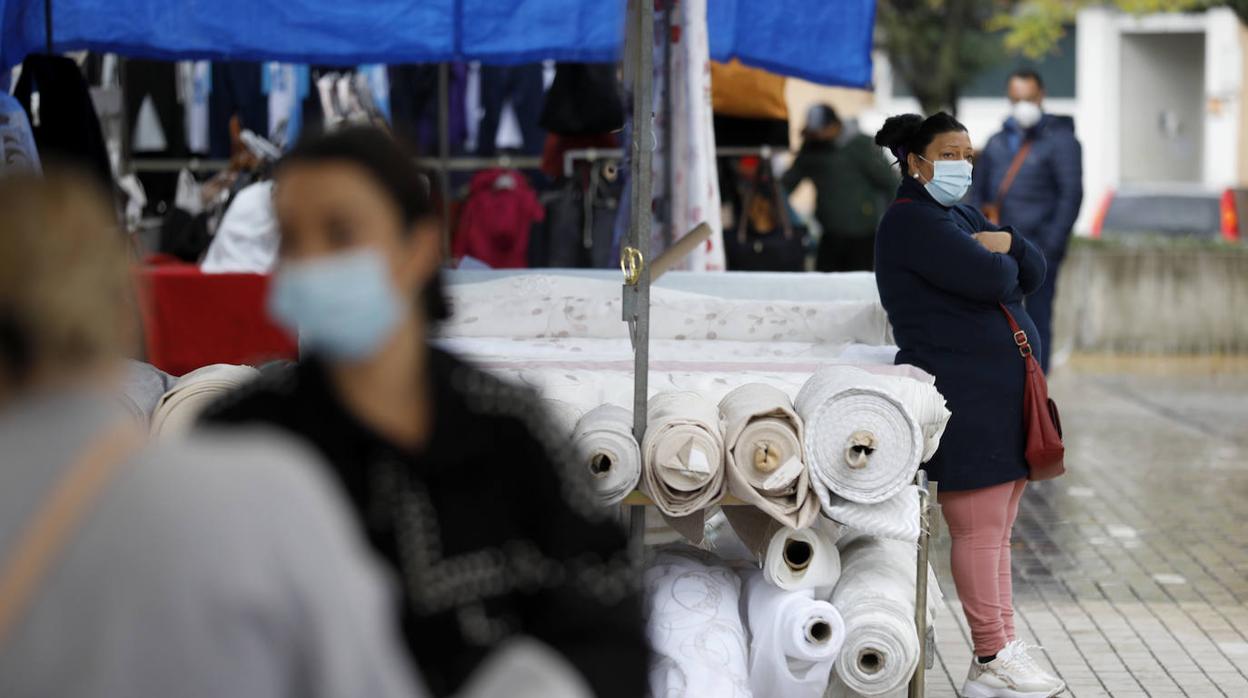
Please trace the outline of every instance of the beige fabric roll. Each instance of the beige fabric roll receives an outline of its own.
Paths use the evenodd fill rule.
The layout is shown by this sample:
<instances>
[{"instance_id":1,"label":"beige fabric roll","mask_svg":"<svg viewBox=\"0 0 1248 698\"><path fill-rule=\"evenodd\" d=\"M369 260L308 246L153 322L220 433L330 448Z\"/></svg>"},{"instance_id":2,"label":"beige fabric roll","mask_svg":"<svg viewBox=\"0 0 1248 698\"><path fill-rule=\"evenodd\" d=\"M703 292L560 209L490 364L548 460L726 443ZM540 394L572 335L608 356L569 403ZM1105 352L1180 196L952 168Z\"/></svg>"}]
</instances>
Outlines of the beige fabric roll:
<instances>
[{"instance_id":1,"label":"beige fabric roll","mask_svg":"<svg viewBox=\"0 0 1248 698\"><path fill-rule=\"evenodd\" d=\"M640 449L632 432L632 412L614 405L602 405L586 413L577 424L574 434L574 442L579 455L589 472L591 485L604 505L614 505L624 499L638 484L642 469Z\"/></svg>"},{"instance_id":2,"label":"beige fabric roll","mask_svg":"<svg viewBox=\"0 0 1248 698\"><path fill-rule=\"evenodd\" d=\"M673 527L690 541L697 543L702 540L706 509L719 502L727 492L724 468L723 445L716 406L695 392L667 392L655 396L649 401L647 430L642 444L643 462L642 488Z\"/></svg>"},{"instance_id":3,"label":"beige fabric roll","mask_svg":"<svg viewBox=\"0 0 1248 698\"><path fill-rule=\"evenodd\" d=\"M178 435L189 431L202 412L215 401L235 389L258 377L260 372L249 366L239 366L223 364L216 364L197 369L177 379L170 390L161 399L152 415L151 422L151 432L154 437Z\"/></svg>"},{"instance_id":4,"label":"beige fabric roll","mask_svg":"<svg viewBox=\"0 0 1248 698\"><path fill-rule=\"evenodd\" d=\"M755 383L741 386L728 394L719 405L726 455L726 468L730 493L787 528L802 529L809 527L819 514L820 503L812 488L804 457L802 423L786 393L770 385ZM741 536L741 525L748 525L744 519L755 517L730 512L729 517Z\"/></svg>"}]
</instances>

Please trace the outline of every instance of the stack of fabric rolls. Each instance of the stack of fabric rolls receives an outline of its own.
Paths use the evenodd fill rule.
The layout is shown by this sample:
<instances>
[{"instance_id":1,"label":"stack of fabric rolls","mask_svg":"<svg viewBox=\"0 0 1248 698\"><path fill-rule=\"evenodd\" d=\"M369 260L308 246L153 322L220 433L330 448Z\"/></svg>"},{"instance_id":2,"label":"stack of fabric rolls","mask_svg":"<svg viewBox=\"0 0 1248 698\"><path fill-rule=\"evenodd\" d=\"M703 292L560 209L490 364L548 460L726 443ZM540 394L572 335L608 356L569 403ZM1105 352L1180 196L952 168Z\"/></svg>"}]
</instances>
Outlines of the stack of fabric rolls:
<instances>
[{"instance_id":1,"label":"stack of fabric rolls","mask_svg":"<svg viewBox=\"0 0 1248 698\"><path fill-rule=\"evenodd\" d=\"M257 378L261 374L254 367L217 364L197 369L177 379L170 390L161 398L151 417L151 432L153 436L169 437L183 434L191 429L201 413L211 404L233 390Z\"/></svg>"}]
</instances>

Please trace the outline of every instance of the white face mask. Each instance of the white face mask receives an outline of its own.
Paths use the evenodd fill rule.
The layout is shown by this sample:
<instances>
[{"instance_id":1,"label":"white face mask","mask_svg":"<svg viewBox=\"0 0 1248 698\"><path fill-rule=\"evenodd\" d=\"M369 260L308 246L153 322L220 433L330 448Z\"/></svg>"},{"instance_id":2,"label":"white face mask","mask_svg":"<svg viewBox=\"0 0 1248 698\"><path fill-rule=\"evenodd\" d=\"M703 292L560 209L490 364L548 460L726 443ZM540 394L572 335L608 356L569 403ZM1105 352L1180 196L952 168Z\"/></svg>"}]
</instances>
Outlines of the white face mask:
<instances>
[{"instance_id":1,"label":"white face mask","mask_svg":"<svg viewBox=\"0 0 1248 698\"><path fill-rule=\"evenodd\" d=\"M1021 100L1012 105L1011 110L1011 115L1018 124L1024 129L1028 129L1036 125L1041 119L1043 115L1042 107L1034 102L1025 100Z\"/></svg>"}]
</instances>

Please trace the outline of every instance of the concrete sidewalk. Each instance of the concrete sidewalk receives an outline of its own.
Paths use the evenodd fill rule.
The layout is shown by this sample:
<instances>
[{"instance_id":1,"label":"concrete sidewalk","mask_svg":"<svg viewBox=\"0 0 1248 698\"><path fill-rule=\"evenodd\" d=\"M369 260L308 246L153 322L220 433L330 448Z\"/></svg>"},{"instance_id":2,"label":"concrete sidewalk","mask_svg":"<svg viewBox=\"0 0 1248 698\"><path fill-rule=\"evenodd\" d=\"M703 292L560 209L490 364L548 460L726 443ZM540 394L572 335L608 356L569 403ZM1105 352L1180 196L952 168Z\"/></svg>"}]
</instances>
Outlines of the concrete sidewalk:
<instances>
[{"instance_id":1,"label":"concrete sidewalk","mask_svg":"<svg viewBox=\"0 0 1248 698\"><path fill-rule=\"evenodd\" d=\"M1248 697L1248 436L1248 361L1111 361L1083 359L1056 372L1051 389L1062 410L1068 448L1068 475L1054 482L1033 484L1025 496L1015 536L1013 564L1019 637L1046 649L1042 661L1070 685L1070 696ZM969 636L949 571L947 537L932 553L948 603L937 623L939 657L928 677L928 697L957 696L971 659Z\"/></svg>"}]
</instances>

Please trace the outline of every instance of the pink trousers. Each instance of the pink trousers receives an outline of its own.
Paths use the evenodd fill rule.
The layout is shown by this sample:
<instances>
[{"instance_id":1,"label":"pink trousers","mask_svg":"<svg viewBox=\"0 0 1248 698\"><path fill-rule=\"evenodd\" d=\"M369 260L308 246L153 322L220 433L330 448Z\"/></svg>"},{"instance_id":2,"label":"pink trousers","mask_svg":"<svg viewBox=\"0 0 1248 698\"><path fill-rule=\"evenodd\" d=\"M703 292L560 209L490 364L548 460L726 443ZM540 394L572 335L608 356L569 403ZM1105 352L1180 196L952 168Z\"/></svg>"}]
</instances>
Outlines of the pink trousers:
<instances>
[{"instance_id":1,"label":"pink trousers","mask_svg":"<svg viewBox=\"0 0 1248 698\"><path fill-rule=\"evenodd\" d=\"M1016 519L1026 480L1017 481L971 491L941 492L938 497L952 538L952 570L956 587L972 636L975 655L981 657L995 655L1015 639L1011 568L1011 532Z\"/></svg>"}]
</instances>

